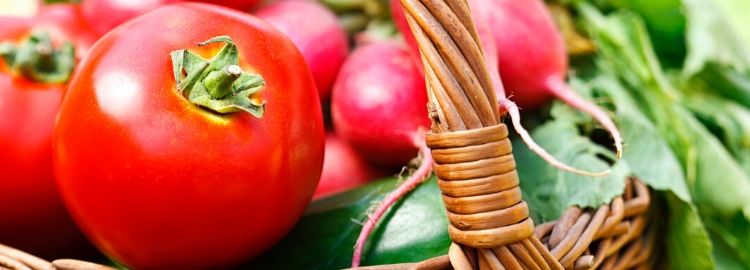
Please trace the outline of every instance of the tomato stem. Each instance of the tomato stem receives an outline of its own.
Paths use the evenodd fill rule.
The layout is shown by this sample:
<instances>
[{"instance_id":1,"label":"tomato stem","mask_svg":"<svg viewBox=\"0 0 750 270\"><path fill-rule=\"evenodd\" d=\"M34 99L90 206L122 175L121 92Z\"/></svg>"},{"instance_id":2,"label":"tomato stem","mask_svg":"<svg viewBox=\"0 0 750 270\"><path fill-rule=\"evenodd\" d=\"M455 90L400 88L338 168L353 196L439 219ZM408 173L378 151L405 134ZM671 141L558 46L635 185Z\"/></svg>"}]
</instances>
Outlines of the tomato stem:
<instances>
[{"instance_id":1,"label":"tomato stem","mask_svg":"<svg viewBox=\"0 0 750 270\"><path fill-rule=\"evenodd\" d=\"M261 118L265 111L265 104L257 94L265 86L265 81L260 75L244 72L239 65L239 52L233 40L228 36L217 36L197 45L202 46L222 41L225 45L211 60L205 60L200 56L188 50L179 50L171 52L174 76L178 89L190 102L218 113L224 114L244 111L256 117Z\"/></svg>"},{"instance_id":2,"label":"tomato stem","mask_svg":"<svg viewBox=\"0 0 750 270\"><path fill-rule=\"evenodd\" d=\"M17 46L12 43L8 42L0 44L0 55L12 73L21 75L37 82L46 83L64 83L69 80L75 65L75 50L71 42L65 42L56 49L53 45L50 36L45 32L34 32Z\"/></svg>"},{"instance_id":3,"label":"tomato stem","mask_svg":"<svg viewBox=\"0 0 750 270\"><path fill-rule=\"evenodd\" d=\"M204 86L206 87L209 93L215 98L222 98L231 93L232 88L232 84L242 75L242 71L240 67L236 65L230 65L222 69L209 73L203 81Z\"/></svg>"}]
</instances>

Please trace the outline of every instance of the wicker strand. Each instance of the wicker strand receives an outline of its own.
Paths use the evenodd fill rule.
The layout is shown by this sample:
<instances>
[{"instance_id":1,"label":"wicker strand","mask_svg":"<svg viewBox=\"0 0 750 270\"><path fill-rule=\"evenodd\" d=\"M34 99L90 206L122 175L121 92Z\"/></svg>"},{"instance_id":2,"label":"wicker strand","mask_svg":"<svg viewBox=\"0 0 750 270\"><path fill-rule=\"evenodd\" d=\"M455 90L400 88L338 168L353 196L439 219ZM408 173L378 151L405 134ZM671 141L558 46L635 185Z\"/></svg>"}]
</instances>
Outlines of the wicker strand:
<instances>
[{"instance_id":1,"label":"wicker strand","mask_svg":"<svg viewBox=\"0 0 750 270\"><path fill-rule=\"evenodd\" d=\"M16 249L0 244L0 270L8 269L13 270L117 270L111 267L94 263L70 259L62 259L50 262Z\"/></svg>"}]
</instances>

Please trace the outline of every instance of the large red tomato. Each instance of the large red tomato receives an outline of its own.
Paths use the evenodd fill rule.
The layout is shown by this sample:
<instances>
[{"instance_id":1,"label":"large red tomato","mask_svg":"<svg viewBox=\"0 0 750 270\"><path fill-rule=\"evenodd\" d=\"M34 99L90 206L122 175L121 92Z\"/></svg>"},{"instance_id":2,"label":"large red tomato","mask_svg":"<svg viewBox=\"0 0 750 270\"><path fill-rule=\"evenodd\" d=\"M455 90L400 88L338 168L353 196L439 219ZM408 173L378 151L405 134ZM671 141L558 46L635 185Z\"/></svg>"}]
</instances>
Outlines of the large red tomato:
<instances>
[{"instance_id":1,"label":"large red tomato","mask_svg":"<svg viewBox=\"0 0 750 270\"><path fill-rule=\"evenodd\" d=\"M80 19L76 5L57 5L44 10L35 19L0 18L0 42L3 50L0 60L0 216L0 243L8 244L28 251L43 257L71 256L85 241L68 216L56 189L52 167L52 135L54 123L67 81L77 58L76 49L82 54L93 42L92 34Z\"/></svg>"},{"instance_id":2,"label":"large red tomato","mask_svg":"<svg viewBox=\"0 0 750 270\"><path fill-rule=\"evenodd\" d=\"M324 127L314 82L301 55L292 42L271 26L250 15L212 5L185 3L160 8L112 31L95 45L76 73L63 103L56 127L54 140L56 173L62 196L74 218L100 249L127 265L137 269L170 269L211 268L240 263L263 251L283 237L298 219L312 196L321 172L324 147ZM211 44L195 45L216 37Z\"/></svg>"}]
</instances>

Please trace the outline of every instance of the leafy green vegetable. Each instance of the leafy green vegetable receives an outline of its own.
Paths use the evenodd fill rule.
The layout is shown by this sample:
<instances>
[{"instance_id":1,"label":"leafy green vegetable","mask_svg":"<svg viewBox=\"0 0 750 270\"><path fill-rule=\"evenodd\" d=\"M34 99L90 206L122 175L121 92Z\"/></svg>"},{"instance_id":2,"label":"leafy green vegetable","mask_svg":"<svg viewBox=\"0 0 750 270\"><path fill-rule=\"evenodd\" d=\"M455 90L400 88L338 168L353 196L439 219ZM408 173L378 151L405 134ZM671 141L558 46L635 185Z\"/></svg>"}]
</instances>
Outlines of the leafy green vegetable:
<instances>
[{"instance_id":1,"label":"leafy green vegetable","mask_svg":"<svg viewBox=\"0 0 750 270\"><path fill-rule=\"evenodd\" d=\"M627 147L623 157L636 176L653 188L664 191L659 193L665 200L669 210L666 217L667 223L666 248L669 261L674 269L711 269L713 265L713 260L710 253L711 245L707 233L696 208L692 203L679 162L669 147L668 143L660 136L656 128L638 108L636 103L622 84L610 75L600 74L589 80L573 79L572 87L591 99L608 100L614 108L615 114L615 119L623 134Z\"/></svg>"},{"instance_id":2,"label":"leafy green vegetable","mask_svg":"<svg viewBox=\"0 0 750 270\"><path fill-rule=\"evenodd\" d=\"M354 244L362 227L360 223L368 209L396 187L398 180L394 178L379 181L343 194L337 195L314 202L308 209L302 219L285 239L269 251L257 258L248 265L247 269L338 269L350 267ZM437 256L446 254L450 242L447 232L447 219L435 178L418 187L390 210L384 217L372 235L365 250L363 265L369 265L418 261Z\"/></svg>"},{"instance_id":3,"label":"leafy green vegetable","mask_svg":"<svg viewBox=\"0 0 750 270\"><path fill-rule=\"evenodd\" d=\"M685 95L685 104L712 133L722 141L725 147L734 157L739 164L745 171L747 176L750 176L750 110L740 105L728 100L723 99L702 91L700 92L690 92ZM700 83L694 82L685 85L686 88L691 87L699 87Z\"/></svg>"},{"instance_id":4,"label":"leafy green vegetable","mask_svg":"<svg viewBox=\"0 0 750 270\"><path fill-rule=\"evenodd\" d=\"M749 39L750 34L745 33L747 25L746 13L734 16L738 12L743 10L747 12L749 4L734 0L682 0L686 11L687 23L687 42L688 54L684 68L685 74L694 74L702 70L708 62L729 65L736 69L743 71L750 68L750 43L742 43L743 39Z\"/></svg>"},{"instance_id":5,"label":"leafy green vegetable","mask_svg":"<svg viewBox=\"0 0 750 270\"><path fill-rule=\"evenodd\" d=\"M736 34L741 38L740 42L746 46L750 46L750 31L747 31L747 26L750 25L750 17L746 15L749 9L750 11L750 1L742 0L714 0L723 12L728 23L738 30Z\"/></svg>"},{"instance_id":6,"label":"leafy green vegetable","mask_svg":"<svg viewBox=\"0 0 750 270\"><path fill-rule=\"evenodd\" d=\"M672 269L714 269L714 261L711 253L712 247L709 237L705 228L699 217L697 209L692 205L678 198L671 193L665 194L669 211L669 220L666 230L666 243L669 260Z\"/></svg>"},{"instance_id":7,"label":"leafy green vegetable","mask_svg":"<svg viewBox=\"0 0 750 270\"><path fill-rule=\"evenodd\" d=\"M735 70L729 66L712 63L707 63L701 72L689 78L690 83L700 83L711 92L719 95L750 108L750 71L742 72Z\"/></svg>"},{"instance_id":8,"label":"leafy green vegetable","mask_svg":"<svg viewBox=\"0 0 750 270\"><path fill-rule=\"evenodd\" d=\"M721 144L680 102L679 94L666 78L653 52L641 21L630 13L618 13L605 17L590 8L585 7L581 9L591 33L600 48L600 66L625 82L629 91L638 101L644 111L648 111L649 116L681 162L690 192L708 229L717 234L725 242L735 249L738 257L748 253L747 242L741 240L750 226L750 195L750 182L740 167Z\"/></svg>"},{"instance_id":9,"label":"leafy green vegetable","mask_svg":"<svg viewBox=\"0 0 750 270\"><path fill-rule=\"evenodd\" d=\"M561 171L549 165L526 147L520 139L513 139L513 145L524 199L534 211L533 219L539 223L555 219L569 206L576 205L583 207L597 207L610 202L615 197L621 194L624 189L625 180L631 172L626 163L618 162L612 168L612 173L602 177L589 177L577 175ZM578 126L590 122L590 119L581 117L571 108L560 103L556 103L552 114L555 118L537 127L532 133L533 138L544 148L558 159L577 168L593 171L604 171L610 167L610 162L614 157L611 151L593 142L587 137L580 134Z\"/></svg>"},{"instance_id":10,"label":"leafy green vegetable","mask_svg":"<svg viewBox=\"0 0 750 270\"><path fill-rule=\"evenodd\" d=\"M672 191L680 200L688 203L692 201L688 191L680 164L668 144L659 134L658 130L640 110L633 99L619 82L611 76L601 74L585 82L579 78L572 80L572 87L582 94L590 99L603 100L608 100L614 109L614 118L622 132L626 143L627 149L624 154L623 158L635 175L650 186L658 190Z\"/></svg>"},{"instance_id":11,"label":"leafy green vegetable","mask_svg":"<svg viewBox=\"0 0 750 270\"><path fill-rule=\"evenodd\" d=\"M661 58L671 64L680 65L685 57L686 53L685 35L686 19L683 13L683 5L681 0L609 0L608 2L619 9L626 9L638 13L644 20L651 38L654 40L654 48Z\"/></svg>"}]
</instances>

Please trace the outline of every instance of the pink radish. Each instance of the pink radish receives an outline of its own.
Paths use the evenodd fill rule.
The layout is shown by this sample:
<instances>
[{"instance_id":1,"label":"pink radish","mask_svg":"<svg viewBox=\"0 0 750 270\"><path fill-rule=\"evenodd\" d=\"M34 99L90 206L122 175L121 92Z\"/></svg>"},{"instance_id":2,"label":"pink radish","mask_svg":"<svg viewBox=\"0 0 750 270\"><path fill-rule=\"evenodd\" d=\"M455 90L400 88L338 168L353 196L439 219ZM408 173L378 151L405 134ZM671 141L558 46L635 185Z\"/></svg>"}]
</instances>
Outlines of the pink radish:
<instances>
[{"instance_id":1,"label":"pink radish","mask_svg":"<svg viewBox=\"0 0 750 270\"><path fill-rule=\"evenodd\" d=\"M469 0L480 35L488 62L492 59L487 40L494 40L497 50L494 54L499 56L499 73L503 79L501 84L509 90L510 98L517 101L522 107L532 109L537 108L554 97L559 98L570 105L590 115L612 134L617 154L620 158L622 151L622 139L618 129L606 113L594 105L584 100L569 88L564 80L567 70L567 56L562 38L542 0ZM509 111L515 128L522 136L529 147L555 167L585 175L600 175L604 173L591 173L579 171L557 161L534 143L520 125L520 120L512 115L518 115L516 106L506 98L501 87L496 87L501 108ZM391 0L393 17L399 30L403 33L413 55L418 55L419 51L415 40L406 22L400 0ZM487 23L484 34L481 24ZM500 81L498 76L495 80Z\"/></svg>"},{"instance_id":2,"label":"pink radish","mask_svg":"<svg viewBox=\"0 0 750 270\"><path fill-rule=\"evenodd\" d=\"M353 52L344 64L334 87L331 106L334 125L337 135L352 145L368 159L383 166L402 166L417 155L418 148L415 141L420 128L426 130L430 123L427 114L427 99L424 80L410 59L406 46L393 41L366 44Z\"/></svg>"},{"instance_id":3,"label":"pink radish","mask_svg":"<svg viewBox=\"0 0 750 270\"><path fill-rule=\"evenodd\" d=\"M125 22L140 15L164 5L184 1L182 0L85 0L81 4L85 18L93 29L100 35L104 35L112 29Z\"/></svg>"},{"instance_id":4,"label":"pink radish","mask_svg":"<svg viewBox=\"0 0 750 270\"><path fill-rule=\"evenodd\" d=\"M334 86L331 106L334 126L337 135L352 145L367 158L382 165L391 167L404 165L420 153L421 161L418 169L380 203L365 223L357 241L352 266L358 266L364 244L377 222L396 201L423 181L431 171L432 161L429 149L424 144L424 134L430 123L426 109L427 99L424 80L409 57L408 49L404 44L393 41L367 43L357 48L345 62Z\"/></svg>"},{"instance_id":5,"label":"pink radish","mask_svg":"<svg viewBox=\"0 0 750 270\"><path fill-rule=\"evenodd\" d=\"M348 41L345 30L339 23L336 16L330 11L319 3L312 1L283 1L273 3L264 7L254 14L270 23L287 35L294 43L304 56L314 78L321 100L326 100L330 95L332 87L340 68L348 53Z\"/></svg>"},{"instance_id":6,"label":"pink radish","mask_svg":"<svg viewBox=\"0 0 750 270\"><path fill-rule=\"evenodd\" d=\"M385 175L383 173L367 164L365 160L353 148L330 132L326 137L325 146L325 158L321 178L313 198L316 199L344 191L366 184L371 180Z\"/></svg>"}]
</instances>

